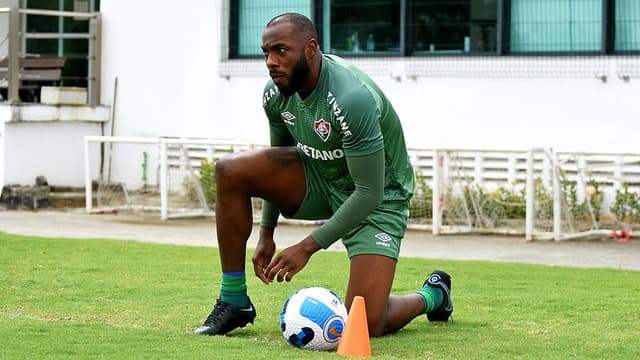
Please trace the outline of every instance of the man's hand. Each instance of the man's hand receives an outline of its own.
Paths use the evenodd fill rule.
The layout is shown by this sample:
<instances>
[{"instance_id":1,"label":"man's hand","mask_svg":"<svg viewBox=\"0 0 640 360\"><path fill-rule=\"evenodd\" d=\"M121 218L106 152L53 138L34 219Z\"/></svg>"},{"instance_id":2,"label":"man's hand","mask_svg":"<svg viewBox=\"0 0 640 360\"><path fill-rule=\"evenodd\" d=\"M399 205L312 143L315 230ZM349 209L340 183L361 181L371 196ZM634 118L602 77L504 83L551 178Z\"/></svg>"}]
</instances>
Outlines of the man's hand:
<instances>
[{"instance_id":1,"label":"man's hand","mask_svg":"<svg viewBox=\"0 0 640 360\"><path fill-rule=\"evenodd\" d=\"M273 237L274 229L261 227L260 232L259 239L254 252L252 259L255 274L263 283L268 284L272 281L267 277L267 273L265 270L267 266L271 261L275 252L276 246Z\"/></svg>"},{"instance_id":2,"label":"man's hand","mask_svg":"<svg viewBox=\"0 0 640 360\"><path fill-rule=\"evenodd\" d=\"M285 280L288 282L292 280L293 276L301 270L307 263L310 257L321 248L313 239L311 236L308 236L298 243L283 250L276 256L266 268L264 273L269 280L272 281L277 277L277 281L281 282Z\"/></svg>"}]
</instances>

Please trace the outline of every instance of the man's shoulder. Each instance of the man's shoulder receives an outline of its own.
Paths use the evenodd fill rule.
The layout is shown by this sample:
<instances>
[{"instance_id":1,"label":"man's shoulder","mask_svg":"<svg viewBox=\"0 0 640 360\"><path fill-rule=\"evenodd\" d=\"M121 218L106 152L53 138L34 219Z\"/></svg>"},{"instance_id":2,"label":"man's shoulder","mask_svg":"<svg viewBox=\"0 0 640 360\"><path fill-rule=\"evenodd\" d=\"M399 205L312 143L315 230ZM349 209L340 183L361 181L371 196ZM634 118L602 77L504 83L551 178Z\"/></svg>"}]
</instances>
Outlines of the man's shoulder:
<instances>
[{"instance_id":1,"label":"man's shoulder","mask_svg":"<svg viewBox=\"0 0 640 360\"><path fill-rule=\"evenodd\" d=\"M279 90L275 84L270 78L266 83L264 87L263 94L263 107L267 107L272 101L272 100L280 94Z\"/></svg>"},{"instance_id":2,"label":"man's shoulder","mask_svg":"<svg viewBox=\"0 0 640 360\"><path fill-rule=\"evenodd\" d=\"M325 55L328 65L328 77L325 85L328 91L328 100L334 98L345 106L349 105L354 106L363 105L368 108L373 100L372 89L368 84L373 82L367 75L343 59L334 55Z\"/></svg>"},{"instance_id":3,"label":"man's shoulder","mask_svg":"<svg viewBox=\"0 0 640 360\"><path fill-rule=\"evenodd\" d=\"M344 59L336 55L328 54L323 54L327 67L327 71L332 75L338 75L336 76L331 76L332 81L355 81L359 83L360 79L358 75L359 70L353 65L349 63Z\"/></svg>"},{"instance_id":4,"label":"man's shoulder","mask_svg":"<svg viewBox=\"0 0 640 360\"><path fill-rule=\"evenodd\" d=\"M340 86L342 90L349 90L355 86L357 90L359 84L366 88L368 84L373 84L374 82L368 75L353 64L342 58L335 55L325 55L324 54L328 70L331 85L336 86Z\"/></svg>"}]
</instances>

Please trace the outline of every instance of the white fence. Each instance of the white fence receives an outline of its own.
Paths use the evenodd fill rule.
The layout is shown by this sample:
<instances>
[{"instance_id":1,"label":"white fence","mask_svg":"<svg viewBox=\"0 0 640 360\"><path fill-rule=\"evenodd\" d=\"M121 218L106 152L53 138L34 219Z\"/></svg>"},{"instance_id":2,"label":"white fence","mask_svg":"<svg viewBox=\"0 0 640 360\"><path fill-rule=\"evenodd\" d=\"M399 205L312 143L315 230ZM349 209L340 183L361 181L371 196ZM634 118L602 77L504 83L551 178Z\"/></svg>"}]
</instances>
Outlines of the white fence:
<instances>
[{"instance_id":1,"label":"white fence","mask_svg":"<svg viewBox=\"0 0 640 360\"><path fill-rule=\"evenodd\" d=\"M240 144L230 141L218 140L131 137L88 136L85 139L85 192L87 212L104 212L133 209L159 211L163 220L174 217L197 216L211 216L212 212L207 205L199 178L200 167L204 159L215 160L231 153L250 149L254 145ZM140 153L144 155L144 161L137 160ZM93 192L98 191L97 198ZM177 194L184 191L188 194ZM118 198L117 202L111 199Z\"/></svg>"},{"instance_id":2,"label":"white fence","mask_svg":"<svg viewBox=\"0 0 640 360\"><path fill-rule=\"evenodd\" d=\"M484 232L523 233L530 240L547 237L557 240L588 236L609 234L612 229L629 227L640 220L640 206L637 193L640 188L640 154L587 153L555 152L550 149L534 149L526 151L502 150L438 149L428 163L417 164L418 173L427 174L433 186L433 213L432 230L434 234L453 232ZM516 221L520 212L524 213L524 223ZM450 221L445 223L447 216Z\"/></svg>"},{"instance_id":3,"label":"white fence","mask_svg":"<svg viewBox=\"0 0 640 360\"><path fill-rule=\"evenodd\" d=\"M570 238L573 233L597 232L601 234L606 227L602 217L612 218L611 209L623 189L633 195L640 191L640 154L556 152L550 149L509 150L467 149L420 149L410 148L409 153L417 174L422 180L425 188L416 190L415 201L419 201L419 197L431 195L422 214L413 213L412 227L430 228L435 235L450 232L502 232L525 235L527 239L550 237L557 239ZM172 174L185 174L198 177L203 160L216 160L231 153L264 147L259 145L214 139L133 138L128 137L85 137L85 179L88 211L95 210L92 201L92 184L96 179L96 152L89 149L90 144L112 144L141 143L153 145L148 158L157 159L156 171L150 171L148 183L159 189L161 219L171 218L169 194L173 191L170 184L184 182L171 180ZM508 192L512 195L511 204L500 204L503 214L491 214L492 218L488 218L486 209L481 208L492 198L494 191ZM138 166L122 161L111 162L117 159L114 151L105 167L126 167L120 171L128 174L135 173ZM509 218L507 206L521 210L525 215L520 222ZM587 219L587 230L574 228L572 224ZM455 202L467 208L454 215L451 205ZM615 219L606 226L618 226L628 219ZM581 206L582 215L569 214L577 205ZM470 190L479 191L484 198L474 199ZM206 206L202 205L195 214L202 214ZM136 183L126 185L135 190ZM466 196L465 201L453 198ZM510 223L505 230L503 223Z\"/></svg>"}]
</instances>

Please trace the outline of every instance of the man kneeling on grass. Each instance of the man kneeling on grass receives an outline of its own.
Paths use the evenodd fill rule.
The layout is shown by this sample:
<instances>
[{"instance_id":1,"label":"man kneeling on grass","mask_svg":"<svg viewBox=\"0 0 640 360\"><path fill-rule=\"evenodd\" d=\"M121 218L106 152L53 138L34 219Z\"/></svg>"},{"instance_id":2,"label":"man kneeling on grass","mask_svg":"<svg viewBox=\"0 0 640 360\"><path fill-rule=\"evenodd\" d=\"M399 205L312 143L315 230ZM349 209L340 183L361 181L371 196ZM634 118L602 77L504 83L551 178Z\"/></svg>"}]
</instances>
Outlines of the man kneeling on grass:
<instances>
[{"instance_id":1,"label":"man kneeling on grass","mask_svg":"<svg viewBox=\"0 0 640 360\"><path fill-rule=\"evenodd\" d=\"M414 172L409 160L400 121L390 102L376 84L365 74L338 57L324 54L319 49L315 27L307 17L292 12L274 17L267 25L262 36L262 48L271 79L265 87L263 104L270 126L271 148L240 153L221 160L216 165L217 200L216 205L217 235L221 257L222 279L219 297L203 325L195 330L196 334L221 335L254 321L256 312L247 294L245 275L246 243L252 229L251 196L265 199L258 243L252 259L256 276L264 283L290 281L303 268L314 253L342 239L350 259L349 279L345 302L349 307L355 295L365 297L370 336L380 336L397 331L419 315L425 314L430 321L447 321L453 311L450 275L440 269L431 273L417 292L401 296L390 295L401 243L408 220L408 209L414 186ZM298 243L284 249L275 257L274 231L280 214L294 219L329 219Z\"/></svg>"}]
</instances>

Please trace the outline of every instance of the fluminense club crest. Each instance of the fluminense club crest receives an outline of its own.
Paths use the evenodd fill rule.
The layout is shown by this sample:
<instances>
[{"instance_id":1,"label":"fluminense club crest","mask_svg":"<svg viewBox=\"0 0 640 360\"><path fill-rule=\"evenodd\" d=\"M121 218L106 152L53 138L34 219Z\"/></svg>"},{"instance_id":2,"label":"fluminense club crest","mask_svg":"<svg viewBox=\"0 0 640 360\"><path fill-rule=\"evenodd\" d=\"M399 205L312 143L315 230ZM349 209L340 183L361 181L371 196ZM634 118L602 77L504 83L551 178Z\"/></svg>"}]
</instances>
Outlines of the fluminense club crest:
<instances>
[{"instance_id":1,"label":"fluminense club crest","mask_svg":"<svg viewBox=\"0 0 640 360\"><path fill-rule=\"evenodd\" d=\"M323 119L319 119L319 120L314 121L314 125L315 133L325 142L327 141L330 135L331 129L331 124Z\"/></svg>"}]
</instances>

